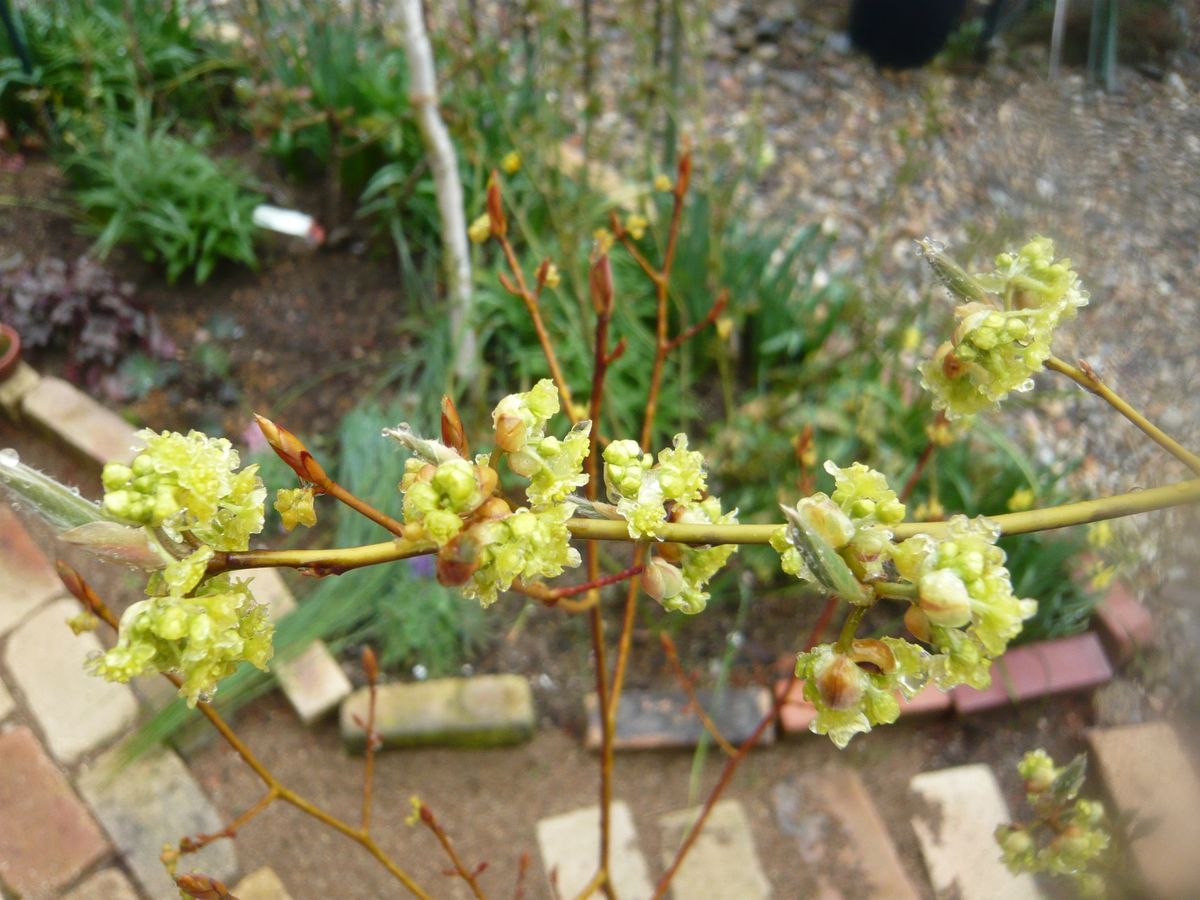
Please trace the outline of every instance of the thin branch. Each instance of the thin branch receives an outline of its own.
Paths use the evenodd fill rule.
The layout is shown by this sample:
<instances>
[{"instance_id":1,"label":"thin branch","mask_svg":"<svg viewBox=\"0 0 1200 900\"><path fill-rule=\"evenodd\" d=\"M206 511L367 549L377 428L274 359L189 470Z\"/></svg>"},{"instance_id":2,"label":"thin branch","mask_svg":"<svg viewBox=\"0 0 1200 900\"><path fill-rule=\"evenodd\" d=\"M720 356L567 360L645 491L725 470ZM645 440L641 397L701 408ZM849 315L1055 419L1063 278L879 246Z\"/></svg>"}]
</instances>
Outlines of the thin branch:
<instances>
[{"instance_id":1,"label":"thin branch","mask_svg":"<svg viewBox=\"0 0 1200 900\"><path fill-rule=\"evenodd\" d=\"M1085 524L1200 502L1200 479L1192 479L1168 485L1050 507L987 517L1006 535L1025 534ZM215 554L208 567L209 574L259 567L285 567L311 571L317 574L336 574L355 569L431 553L437 549L430 541L397 540L352 547L305 550L220 551ZM765 544L784 524L716 524L667 523L660 528L663 541L690 545ZM566 525L576 539L631 542L625 521L574 517ZM902 523L889 528L900 541L918 534L945 535L949 526L945 521Z\"/></svg>"},{"instance_id":2,"label":"thin branch","mask_svg":"<svg viewBox=\"0 0 1200 900\"><path fill-rule=\"evenodd\" d=\"M689 327L668 343L668 352L675 350L702 330L715 322L727 305L728 299L728 291L723 289L718 296L703 319Z\"/></svg>"},{"instance_id":3,"label":"thin branch","mask_svg":"<svg viewBox=\"0 0 1200 900\"><path fill-rule=\"evenodd\" d=\"M430 896L386 853L381 849L366 829L355 827L327 812L287 787L264 765L209 702L198 702L197 707L237 754L277 798L290 804L309 816L338 831L361 845L415 896L429 900ZM115 630L119 630L119 621L110 609L75 570L61 560L56 562L56 568L63 583L85 608ZM178 688L183 680L171 673L161 673Z\"/></svg>"},{"instance_id":4,"label":"thin branch","mask_svg":"<svg viewBox=\"0 0 1200 900\"><path fill-rule=\"evenodd\" d=\"M456 874L468 883L473 895L481 900L485 896L480 887L477 878L478 868L473 872L465 867L453 846L452 842L428 805L422 802L419 808L419 817L421 821L434 834L450 861Z\"/></svg>"},{"instance_id":5,"label":"thin branch","mask_svg":"<svg viewBox=\"0 0 1200 900\"><path fill-rule=\"evenodd\" d=\"M184 837L179 844L179 853L184 854L197 852L209 844L220 839L233 839L238 831L279 797L277 789L271 788L262 798L218 832L199 834L193 837Z\"/></svg>"},{"instance_id":6,"label":"thin branch","mask_svg":"<svg viewBox=\"0 0 1200 900\"><path fill-rule=\"evenodd\" d=\"M1200 456L1188 450L1152 423L1143 415L1104 383L1093 369L1085 362L1081 360L1078 368L1052 356L1046 362L1046 367L1066 376L1088 391L1103 399L1156 443L1180 461L1195 473L1200 476Z\"/></svg>"},{"instance_id":7,"label":"thin branch","mask_svg":"<svg viewBox=\"0 0 1200 900\"><path fill-rule=\"evenodd\" d=\"M375 729L378 692L378 662L371 647L365 647L362 653L362 661L368 682L368 710L366 722L362 725L365 737L363 789L361 823L361 828L364 833L369 831L371 816L372 792L375 755L381 740Z\"/></svg>"},{"instance_id":8,"label":"thin branch","mask_svg":"<svg viewBox=\"0 0 1200 900\"><path fill-rule=\"evenodd\" d=\"M676 678L686 693L691 707L705 728L724 752L731 757L737 754L737 750L720 731L700 702L691 679L686 674L681 664L673 639L665 632L660 632L660 641Z\"/></svg>"}]
</instances>

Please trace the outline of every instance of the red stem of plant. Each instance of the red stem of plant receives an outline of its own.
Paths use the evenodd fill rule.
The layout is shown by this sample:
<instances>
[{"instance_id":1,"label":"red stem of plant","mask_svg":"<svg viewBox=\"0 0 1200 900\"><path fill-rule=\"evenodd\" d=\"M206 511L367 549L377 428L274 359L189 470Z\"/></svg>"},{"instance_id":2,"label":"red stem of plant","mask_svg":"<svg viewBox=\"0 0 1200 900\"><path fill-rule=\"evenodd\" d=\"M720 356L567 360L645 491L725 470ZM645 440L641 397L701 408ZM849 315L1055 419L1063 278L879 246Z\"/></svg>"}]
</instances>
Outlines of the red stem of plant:
<instances>
[{"instance_id":1,"label":"red stem of plant","mask_svg":"<svg viewBox=\"0 0 1200 900\"><path fill-rule=\"evenodd\" d=\"M594 580L578 585L554 589L546 598L547 602L551 604L560 599L572 597L582 593L589 592L624 580L638 575L644 570L644 566L638 565L630 567L619 572L599 577Z\"/></svg>"},{"instance_id":2,"label":"red stem of plant","mask_svg":"<svg viewBox=\"0 0 1200 900\"><path fill-rule=\"evenodd\" d=\"M706 729L725 753L731 757L736 754L737 750L720 731L700 702L691 679L685 673L672 638L665 632L661 632L660 640L676 678L687 695L691 706Z\"/></svg>"},{"instance_id":3,"label":"red stem of plant","mask_svg":"<svg viewBox=\"0 0 1200 900\"><path fill-rule=\"evenodd\" d=\"M421 821L431 830L439 842L454 868L456 874L467 882L474 897L482 899L485 895L479 885L477 880L476 873L469 870L464 866L453 846L451 840L434 815L431 809L425 804L421 802L419 814Z\"/></svg>"}]
</instances>

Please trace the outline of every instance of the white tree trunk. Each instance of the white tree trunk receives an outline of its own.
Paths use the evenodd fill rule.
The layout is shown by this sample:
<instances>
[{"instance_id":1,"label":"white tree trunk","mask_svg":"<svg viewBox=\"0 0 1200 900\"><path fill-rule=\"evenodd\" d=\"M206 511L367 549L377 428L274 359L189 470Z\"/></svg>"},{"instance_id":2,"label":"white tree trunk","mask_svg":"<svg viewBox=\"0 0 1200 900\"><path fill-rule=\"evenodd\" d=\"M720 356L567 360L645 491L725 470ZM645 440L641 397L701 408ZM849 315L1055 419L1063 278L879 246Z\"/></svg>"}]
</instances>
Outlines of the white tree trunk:
<instances>
[{"instance_id":1,"label":"white tree trunk","mask_svg":"<svg viewBox=\"0 0 1200 900\"><path fill-rule=\"evenodd\" d=\"M469 380L476 368L476 341L470 318L473 290L469 247L467 238L462 186L459 177L456 153L438 108L438 94L432 49L425 26L421 0L400 0L399 4L410 79L410 94L435 184L441 227L454 372L460 378Z\"/></svg>"}]
</instances>

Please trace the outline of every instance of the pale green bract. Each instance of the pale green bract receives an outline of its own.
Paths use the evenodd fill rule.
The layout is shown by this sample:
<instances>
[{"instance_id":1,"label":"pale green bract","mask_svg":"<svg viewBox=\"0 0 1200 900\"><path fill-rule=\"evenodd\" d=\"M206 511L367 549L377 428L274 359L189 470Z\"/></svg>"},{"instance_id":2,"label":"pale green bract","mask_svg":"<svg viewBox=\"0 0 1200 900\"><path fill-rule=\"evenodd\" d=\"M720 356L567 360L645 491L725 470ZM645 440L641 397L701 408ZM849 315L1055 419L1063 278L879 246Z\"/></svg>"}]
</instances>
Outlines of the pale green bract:
<instances>
[{"instance_id":1,"label":"pale green bract","mask_svg":"<svg viewBox=\"0 0 1200 900\"><path fill-rule=\"evenodd\" d=\"M266 491L254 465L238 472L239 456L228 440L193 431L185 436L179 433L144 430L137 435L146 445L129 466L111 462L103 468L102 479L105 490L103 509L111 515L130 522L162 528L177 540L183 532L190 532L197 540L218 550L236 551L248 549L250 537L263 528Z\"/></svg>"},{"instance_id":2,"label":"pale green bract","mask_svg":"<svg viewBox=\"0 0 1200 900\"><path fill-rule=\"evenodd\" d=\"M922 385L933 394L934 407L953 417L968 417L995 404L1012 390L1025 390L1032 386L1031 376L1041 370L1050 355L1053 332L1060 323L1072 317L1089 301L1067 259L1055 261L1053 241L1038 235L1016 252L999 255L993 272L971 277L944 261L943 254L928 241L922 243L922 250L938 272L951 269L958 277L943 280L962 299L968 301L954 311L959 323L951 340L942 344L932 360L921 365Z\"/></svg>"},{"instance_id":3,"label":"pale green bract","mask_svg":"<svg viewBox=\"0 0 1200 900\"><path fill-rule=\"evenodd\" d=\"M180 690L190 706L212 695L220 680L232 674L243 660L265 671L273 652L272 643L273 628L265 606L255 603L246 583L221 575L204 582L191 597L168 595L149 598L130 605L121 618L118 643L111 649L88 659L87 671L111 681L128 682L132 677L149 672L176 672L182 679Z\"/></svg>"}]
</instances>

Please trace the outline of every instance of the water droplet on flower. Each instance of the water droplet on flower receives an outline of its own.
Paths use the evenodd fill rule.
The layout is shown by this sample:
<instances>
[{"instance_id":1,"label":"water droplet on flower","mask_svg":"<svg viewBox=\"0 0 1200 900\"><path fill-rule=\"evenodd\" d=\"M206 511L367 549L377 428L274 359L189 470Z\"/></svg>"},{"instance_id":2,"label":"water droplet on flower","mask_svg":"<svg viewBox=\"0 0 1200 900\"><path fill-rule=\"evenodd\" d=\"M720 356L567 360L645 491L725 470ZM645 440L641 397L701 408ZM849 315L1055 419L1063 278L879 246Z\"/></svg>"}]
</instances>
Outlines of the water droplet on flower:
<instances>
[{"instance_id":1,"label":"water droplet on flower","mask_svg":"<svg viewBox=\"0 0 1200 900\"><path fill-rule=\"evenodd\" d=\"M10 448L0 449L0 465L14 467L19 464L20 460L19 453L14 449Z\"/></svg>"},{"instance_id":2,"label":"water droplet on flower","mask_svg":"<svg viewBox=\"0 0 1200 900\"><path fill-rule=\"evenodd\" d=\"M1035 384L1033 379L1029 378L1014 389L1018 392L1028 392L1034 389Z\"/></svg>"}]
</instances>

